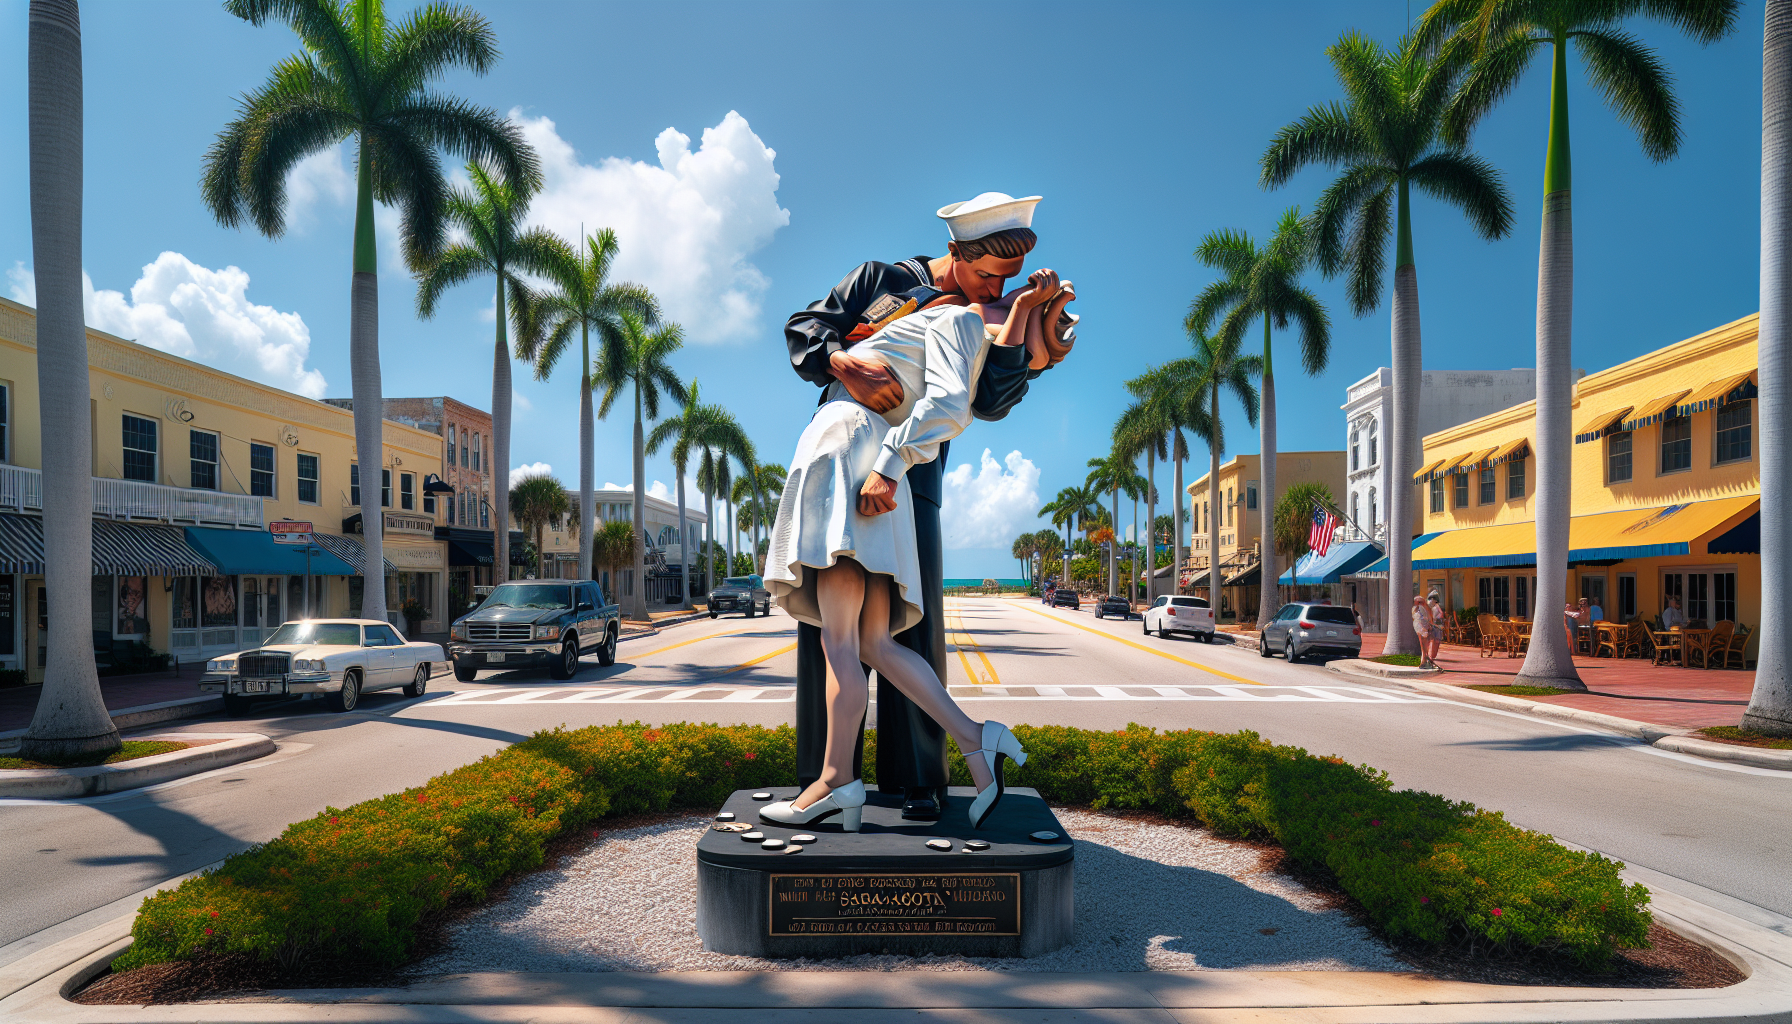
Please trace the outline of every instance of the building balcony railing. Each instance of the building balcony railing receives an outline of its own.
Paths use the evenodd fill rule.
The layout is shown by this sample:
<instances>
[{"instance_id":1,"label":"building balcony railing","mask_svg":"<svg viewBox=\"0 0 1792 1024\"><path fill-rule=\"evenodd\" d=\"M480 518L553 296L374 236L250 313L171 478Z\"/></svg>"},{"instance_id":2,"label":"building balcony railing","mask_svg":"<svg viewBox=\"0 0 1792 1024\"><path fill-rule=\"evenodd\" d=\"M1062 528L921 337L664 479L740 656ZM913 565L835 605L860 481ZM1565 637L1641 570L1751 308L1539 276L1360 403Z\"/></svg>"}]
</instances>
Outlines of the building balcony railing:
<instances>
[{"instance_id":1,"label":"building balcony railing","mask_svg":"<svg viewBox=\"0 0 1792 1024\"><path fill-rule=\"evenodd\" d=\"M214 526L259 530L264 528L264 501L261 497L111 478L92 478L92 515L105 518ZM40 470L0 464L0 510L41 511L43 500L42 475Z\"/></svg>"}]
</instances>

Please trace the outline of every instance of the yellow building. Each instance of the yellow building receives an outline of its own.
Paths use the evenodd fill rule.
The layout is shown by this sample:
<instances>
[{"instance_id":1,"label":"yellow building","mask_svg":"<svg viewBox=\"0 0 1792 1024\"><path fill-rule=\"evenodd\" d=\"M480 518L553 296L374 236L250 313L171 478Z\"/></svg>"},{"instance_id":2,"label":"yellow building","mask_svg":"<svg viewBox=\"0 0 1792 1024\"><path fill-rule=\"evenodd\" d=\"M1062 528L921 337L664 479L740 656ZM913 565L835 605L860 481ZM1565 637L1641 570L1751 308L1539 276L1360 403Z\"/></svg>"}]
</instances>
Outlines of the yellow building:
<instances>
[{"instance_id":1,"label":"yellow building","mask_svg":"<svg viewBox=\"0 0 1792 1024\"><path fill-rule=\"evenodd\" d=\"M1223 575L1220 617L1234 616L1241 607L1247 615L1255 615L1259 595L1262 521L1259 497L1261 455L1241 453L1219 467L1218 479L1220 503L1217 509L1210 508L1207 473L1185 487L1191 499L1189 558L1183 569L1184 587L1205 597L1210 563L1208 545L1210 518L1217 517L1219 529L1218 561ZM1335 497L1344 494L1346 459L1345 451L1277 452L1277 488L1283 490L1297 483L1323 483Z\"/></svg>"},{"instance_id":2,"label":"yellow building","mask_svg":"<svg viewBox=\"0 0 1792 1024\"><path fill-rule=\"evenodd\" d=\"M1760 610L1759 477L1755 431L1756 316L1750 316L1589 376L1578 382L1574 407L1568 593L1538 595L1535 570L1535 402L1525 403L1424 437L1422 466L1413 479L1418 488L1413 557L1415 587L1442 592L1449 606L1524 618L1559 614L1566 601L1585 595L1611 621L1654 620L1673 596L1693 623L1758 623Z\"/></svg>"},{"instance_id":3,"label":"yellow building","mask_svg":"<svg viewBox=\"0 0 1792 1024\"><path fill-rule=\"evenodd\" d=\"M288 617L355 614L360 605L364 551L360 539L359 486L352 413L90 329L87 333L93 435L94 647L102 666L142 662L146 647L188 662L255 644ZM0 665L41 679L46 613L42 588L41 467L34 310L0 298ZM445 544L435 537L439 485L442 440L434 434L386 420L381 475L388 604L400 626L417 633L443 631ZM313 545L276 545L266 526L277 519L312 522Z\"/></svg>"}]
</instances>

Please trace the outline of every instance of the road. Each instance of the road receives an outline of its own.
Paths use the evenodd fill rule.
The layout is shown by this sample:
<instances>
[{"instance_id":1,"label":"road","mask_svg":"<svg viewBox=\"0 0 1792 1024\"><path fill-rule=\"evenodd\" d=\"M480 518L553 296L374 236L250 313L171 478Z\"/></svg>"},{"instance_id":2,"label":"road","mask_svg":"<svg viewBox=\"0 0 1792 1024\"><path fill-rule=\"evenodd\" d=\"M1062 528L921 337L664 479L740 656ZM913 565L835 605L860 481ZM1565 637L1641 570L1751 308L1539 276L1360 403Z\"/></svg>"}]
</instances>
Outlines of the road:
<instances>
[{"instance_id":1,"label":"road","mask_svg":"<svg viewBox=\"0 0 1792 1024\"><path fill-rule=\"evenodd\" d=\"M1314 664L1287 665L1229 645L1142 636L1139 625L1016 600L974 598L948 601L949 687L974 718L1110 729L1137 722L1161 728L1255 729L1267 738L1383 768L1396 783L1503 811L1511 821L1647 869L1650 883L1743 912L1751 905L1792 918L1792 843L1787 837L1792 774L1704 762L1594 731L1427 697L1392 687L1352 684ZM267 706L250 718L201 720L187 729L265 732L280 745L270 757L145 790L75 801L0 801L0 879L0 965L123 910L134 895L276 835L290 822L421 782L548 727L634 720L780 724L793 718L794 621L778 612L769 618L701 620L623 644L616 666L600 669L593 660L569 683L521 672L486 672L470 684L440 674L424 698L369 694L354 713L333 716L307 700Z\"/></svg>"}]
</instances>

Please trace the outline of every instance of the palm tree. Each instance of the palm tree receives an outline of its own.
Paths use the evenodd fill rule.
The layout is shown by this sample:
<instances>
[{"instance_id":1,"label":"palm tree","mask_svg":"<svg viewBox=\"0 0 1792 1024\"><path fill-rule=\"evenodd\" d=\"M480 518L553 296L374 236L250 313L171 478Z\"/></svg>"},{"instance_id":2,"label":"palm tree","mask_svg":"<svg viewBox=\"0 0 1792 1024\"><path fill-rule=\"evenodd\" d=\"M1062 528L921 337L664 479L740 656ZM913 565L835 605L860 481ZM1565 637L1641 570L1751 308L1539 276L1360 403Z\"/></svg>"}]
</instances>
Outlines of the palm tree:
<instances>
[{"instance_id":1,"label":"palm tree","mask_svg":"<svg viewBox=\"0 0 1792 1024\"><path fill-rule=\"evenodd\" d=\"M1034 576L1036 582L1043 583L1044 565L1049 561L1059 558L1065 551L1064 541L1053 529L1043 529L1032 533L1032 547L1037 566Z\"/></svg>"},{"instance_id":2,"label":"palm tree","mask_svg":"<svg viewBox=\"0 0 1792 1024\"><path fill-rule=\"evenodd\" d=\"M1116 450L1125 454L1134 461L1141 452L1146 457L1147 467L1141 494L1134 494L1133 523L1134 556L1132 568L1135 579L1139 570L1138 552L1142 550L1151 555L1156 551L1154 542L1140 533L1138 519L1138 500L1141 495L1147 503L1147 525L1155 516L1155 459L1169 456L1168 430L1169 424L1161 409L1141 399L1127 408L1116 423L1112 438ZM1153 558L1147 557L1144 563L1147 569L1145 598L1148 602L1154 595L1150 570L1154 570Z\"/></svg>"},{"instance_id":3,"label":"palm tree","mask_svg":"<svg viewBox=\"0 0 1792 1024\"><path fill-rule=\"evenodd\" d=\"M1203 333L1223 314L1219 334L1240 336L1254 318L1263 319L1264 348L1261 363L1260 470L1259 494L1263 508L1275 502L1277 446L1272 351L1272 328L1286 329L1291 322L1299 324L1302 366L1310 376L1323 372L1329 359L1329 316L1315 295L1298 283L1312 256L1312 237L1295 206L1284 213L1270 241L1260 249L1243 231L1224 230L1208 234L1195 253L1205 265L1222 272L1226 277L1207 286L1191 304L1186 327ZM1276 609L1272 587L1262 586L1257 620L1266 622ZM1273 548L1264 544L1261 573L1266 580L1272 578L1276 567Z\"/></svg>"},{"instance_id":4,"label":"palm tree","mask_svg":"<svg viewBox=\"0 0 1792 1024\"><path fill-rule=\"evenodd\" d=\"M631 524L621 520L608 520L598 528L592 544L594 564L610 574L612 592L614 589L614 581L623 567L629 565L635 550L635 535ZM616 600L613 592L610 600Z\"/></svg>"},{"instance_id":5,"label":"palm tree","mask_svg":"<svg viewBox=\"0 0 1792 1024\"><path fill-rule=\"evenodd\" d=\"M590 334L597 332L601 345L622 344L623 312L632 311L648 329L659 326L658 302L646 288L632 283L611 283L608 277L620 247L613 230L606 228L583 240L584 252L578 253L555 237L544 274L558 289L538 298L530 311L529 326L522 348L523 358L534 360L537 380L546 381L559 360L567 351L576 332L580 346L580 443L579 490L582 516L591 516L594 488L594 436ZM583 539L580 548L580 572L588 579L592 566L592 541ZM589 517L581 523L586 539L593 535Z\"/></svg>"},{"instance_id":6,"label":"palm tree","mask_svg":"<svg viewBox=\"0 0 1792 1024\"><path fill-rule=\"evenodd\" d=\"M719 407L701 404L698 383L694 378L687 389L687 400L679 415L661 420L647 438L645 450L648 455L657 455L664 446L671 444L670 455L677 481L676 489L680 528L680 554L682 565L685 606L689 608L695 545L690 544L685 496L685 483L693 453L703 449L718 430L724 430L733 423L731 417Z\"/></svg>"},{"instance_id":7,"label":"palm tree","mask_svg":"<svg viewBox=\"0 0 1792 1024\"><path fill-rule=\"evenodd\" d=\"M1676 155L1681 139L1678 107L1668 71L1659 56L1619 26L1637 15L1659 19L1706 45L1726 35L1736 22L1738 0L1444 0L1425 13L1418 36L1465 69L1444 121L1445 136L1460 146L1476 123L1515 86L1538 52L1547 46L1553 56L1537 303L1537 439L1536 544L1538 595L1566 595L1571 478L1572 322L1573 263L1567 66L1570 41L1574 42L1588 75L1617 115L1634 129L1646 155L1659 163ZM1584 691L1563 631L1551 630L1532 640L1518 683ZM1390 609L1390 622L1404 622L1406 616ZM1395 464L1393 471L1410 473L1412 467Z\"/></svg>"},{"instance_id":8,"label":"palm tree","mask_svg":"<svg viewBox=\"0 0 1792 1024\"><path fill-rule=\"evenodd\" d=\"M1310 481L1292 485L1274 508L1272 531L1273 540L1277 550L1287 555L1291 567L1311 550L1309 543L1315 507L1336 511L1335 501L1328 487L1322 482ZM1275 581L1264 579L1264 587L1275 587Z\"/></svg>"},{"instance_id":9,"label":"palm tree","mask_svg":"<svg viewBox=\"0 0 1792 1024\"><path fill-rule=\"evenodd\" d=\"M635 579L631 618L647 621L644 538L645 451L644 421L658 418L661 392L682 405L688 400L688 391L666 362L671 354L683 345L681 327L668 323L652 329L638 310L624 307L617 312L621 327L615 337L604 337L592 376L604 392L596 415L606 419L624 389L632 387L634 403L633 470L633 522L636 540Z\"/></svg>"},{"instance_id":10,"label":"palm tree","mask_svg":"<svg viewBox=\"0 0 1792 1024\"><path fill-rule=\"evenodd\" d=\"M713 505L716 499L731 492L732 484L731 463L715 443L705 444L700 454L696 482L706 501L706 525L708 534L706 548L710 555L706 559L706 593L715 587L715 549L720 548ZM722 554L725 577L728 560L725 550Z\"/></svg>"},{"instance_id":11,"label":"palm tree","mask_svg":"<svg viewBox=\"0 0 1792 1024\"><path fill-rule=\"evenodd\" d=\"M1478 235L1492 241L1511 231L1512 201L1497 171L1483 159L1444 139L1442 129L1448 99L1457 77L1450 62L1435 58L1410 35L1392 50L1351 32L1326 50L1349 101L1310 108L1304 117L1279 131L1261 161L1264 187L1280 187L1307 165L1343 166L1342 174L1322 193L1312 216L1318 265L1327 278L1346 272L1353 313L1364 317L1379 307L1390 232L1395 246L1391 357L1393 405L1388 456L1392 481L1388 503L1390 581L1410 581L1411 546L1396 531L1409 531L1413 520L1411 476L1419 449L1418 394L1422 361L1418 294L1409 197L1413 187L1460 210ZM1387 653L1417 653L1417 639L1411 628L1405 583L1388 586ZM1276 500L1273 492L1261 495L1260 508L1273 510ZM1272 594L1266 574L1265 601Z\"/></svg>"},{"instance_id":12,"label":"palm tree","mask_svg":"<svg viewBox=\"0 0 1792 1024\"><path fill-rule=\"evenodd\" d=\"M764 536L756 529L755 534L755 547L757 572L763 573L765 553L769 548L769 532L776 518L778 506L769 502L769 497L782 497L789 471L782 464L760 463L755 466L753 478L756 486L755 501L760 509L755 525L763 528Z\"/></svg>"},{"instance_id":13,"label":"palm tree","mask_svg":"<svg viewBox=\"0 0 1792 1024\"><path fill-rule=\"evenodd\" d=\"M1075 552L1071 528L1099 508L1099 492L1085 485L1062 488L1052 501L1043 506L1037 514L1042 516L1050 513L1052 526L1064 529L1065 533L1062 548L1063 560L1063 578L1067 583L1070 579L1071 560Z\"/></svg>"},{"instance_id":14,"label":"palm tree","mask_svg":"<svg viewBox=\"0 0 1792 1024\"><path fill-rule=\"evenodd\" d=\"M33 261L37 292L38 380L42 442L43 523L49 627L44 683L20 755L53 763L106 755L121 748L121 740L102 698L86 622L90 619L92 549L91 428L88 409L89 375L84 319L82 265L84 87L80 14L75 0L33 0L29 8L28 51L30 201Z\"/></svg>"},{"instance_id":15,"label":"palm tree","mask_svg":"<svg viewBox=\"0 0 1792 1024\"><path fill-rule=\"evenodd\" d=\"M499 55L489 22L470 10L433 2L395 21L387 18L382 0L226 0L225 10L255 25L282 20L298 35L304 50L277 63L267 83L243 97L237 118L224 128L207 154L200 186L203 200L220 225L237 228L246 218L268 238L280 237L285 227L288 172L301 160L354 138L358 149L349 340L358 464L377 477L383 464L383 407L378 340L378 287L374 200L403 208L403 248L414 271L428 265L442 249L448 194L436 150L495 168L506 181L531 190L539 185L539 165L517 126L494 111L428 90L429 84L457 67L484 75ZM375 619L386 617L382 531L370 526L363 531L367 571L362 614ZM382 523L381 487L362 488L361 515L364 524Z\"/></svg>"},{"instance_id":16,"label":"palm tree","mask_svg":"<svg viewBox=\"0 0 1792 1024\"><path fill-rule=\"evenodd\" d=\"M559 528L565 523L572 507L568 494L559 480L547 473L531 473L521 478L509 489L508 503L519 525L524 531L534 534L537 557L537 578L546 578L544 542L543 532L548 528Z\"/></svg>"},{"instance_id":17,"label":"palm tree","mask_svg":"<svg viewBox=\"0 0 1792 1024\"><path fill-rule=\"evenodd\" d=\"M1792 77L1792 0L1768 0L1766 5L1763 56L1763 105L1760 317L1758 330L1759 402L1761 413L1761 490L1766 522L1777 525L1787 522L1781 512L1792 486L1785 432L1789 382L1787 368L1792 349L1788 344L1788 299L1792 289L1792 268L1786 253L1792 242ZM1774 735L1792 735L1792 672L1785 649L1788 639L1784 618L1788 609L1787 581L1792 578L1792 552L1782 528L1767 528L1761 535L1762 611L1757 671L1751 699L1741 723L1744 728Z\"/></svg>"},{"instance_id":18,"label":"palm tree","mask_svg":"<svg viewBox=\"0 0 1792 1024\"><path fill-rule=\"evenodd\" d=\"M1138 473L1129 456L1124 451L1114 450L1107 457L1088 460L1089 473L1085 483L1096 492L1107 491L1110 496L1111 508L1107 520L1108 532L1109 574L1108 591L1110 597L1117 593L1118 557L1117 543L1118 513L1118 500L1122 491L1130 496L1140 493L1146 485L1144 478Z\"/></svg>"},{"instance_id":19,"label":"palm tree","mask_svg":"<svg viewBox=\"0 0 1792 1024\"><path fill-rule=\"evenodd\" d=\"M467 234L467 241L448 244L418 275L417 311L424 320L433 317L439 297L448 288L488 273L495 278L496 325L492 385L493 444L489 455L492 464L508 474L512 403L511 352L507 332L511 318L516 320L521 335L530 311L530 291L519 273L547 274L559 240L541 228L521 229L532 191L527 184L512 183L475 161L466 166L472 189L455 189L445 204L444 219ZM499 488L493 502L495 566L508 566L509 513L506 489ZM582 508L591 508L590 494L582 493ZM584 522L582 536L590 535L590 523Z\"/></svg>"},{"instance_id":20,"label":"palm tree","mask_svg":"<svg viewBox=\"0 0 1792 1024\"><path fill-rule=\"evenodd\" d=\"M1011 543L1011 556L1022 564L1022 578L1030 584L1032 579L1031 571L1032 563L1032 556L1036 548L1032 533L1022 533Z\"/></svg>"}]
</instances>

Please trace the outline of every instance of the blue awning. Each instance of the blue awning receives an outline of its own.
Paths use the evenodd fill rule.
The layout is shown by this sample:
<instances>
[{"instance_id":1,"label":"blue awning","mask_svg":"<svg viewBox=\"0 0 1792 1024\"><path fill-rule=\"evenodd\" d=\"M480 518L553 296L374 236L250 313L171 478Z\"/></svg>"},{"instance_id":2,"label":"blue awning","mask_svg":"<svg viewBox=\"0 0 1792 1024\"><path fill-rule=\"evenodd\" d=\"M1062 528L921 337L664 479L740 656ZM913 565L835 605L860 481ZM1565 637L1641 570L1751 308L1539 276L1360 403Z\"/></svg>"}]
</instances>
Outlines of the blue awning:
<instances>
[{"instance_id":1,"label":"blue awning","mask_svg":"<svg viewBox=\"0 0 1792 1024\"><path fill-rule=\"evenodd\" d=\"M266 532L198 527L187 527L185 531L188 543L216 564L223 575L302 575L306 573L306 545L276 543L271 535ZM312 545L309 571L314 575L358 575L357 571L322 545Z\"/></svg>"},{"instance_id":2,"label":"blue awning","mask_svg":"<svg viewBox=\"0 0 1792 1024\"><path fill-rule=\"evenodd\" d=\"M1389 559L1385 556L1365 567L1358 569L1355 574L1359 575L1380 574L1385 577L1389 570ZM1412 539L1412 548L1416 549L1444 534L1445 530L1418 535Z\"/></svg>"},{"instance_id":3,"label":"blue awning","mask_svg":"<svg viewBox=\"0 0 1792 1024\"><path fill-rule=\"evenodd\" d=\"M1343 576L1354 574L1381 556L1380 546L1368 541L1352 541L1333 544L1323 557L1311 552L1302 557L1292 569L1284 572L1278 580L1281 585L1321 585L1339 582Z\"/></svg>"}]
</instances>

